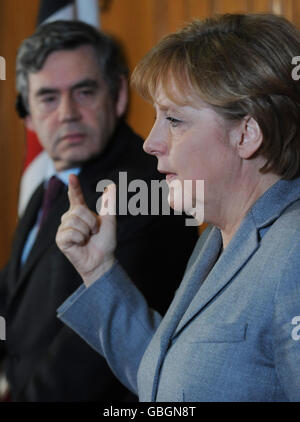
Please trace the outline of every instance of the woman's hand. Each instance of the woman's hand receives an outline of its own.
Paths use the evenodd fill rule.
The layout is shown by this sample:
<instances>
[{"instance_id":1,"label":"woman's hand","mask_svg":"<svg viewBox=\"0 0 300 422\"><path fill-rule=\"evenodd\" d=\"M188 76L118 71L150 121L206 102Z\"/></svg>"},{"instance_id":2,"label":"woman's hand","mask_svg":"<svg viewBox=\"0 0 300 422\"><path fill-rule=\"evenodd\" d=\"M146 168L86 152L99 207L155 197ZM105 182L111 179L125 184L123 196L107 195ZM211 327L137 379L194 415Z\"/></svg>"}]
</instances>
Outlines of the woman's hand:
<instances>
[{"instance_id":1,"label":"woman's hand","mask_svg":"<svg viewBox=\"0 0 300 422\"><path fill-rule=\"evenodd\" d=\"M116 192L116 186L112 184L108 186L102 197L102 203L99 216L87 208L78 178L73 173L69 178L69 188L68 193L70 204L70 208L62 217L61 222L56 237L56 242L59 248L74 266L82 278L87 287L111 268L114 262L114 253L116 246L116 220L115 215L111 215L106 212L107 208L115 214ZM110 204L109 208L106 204Z\"/></svg>"}]
</instances>

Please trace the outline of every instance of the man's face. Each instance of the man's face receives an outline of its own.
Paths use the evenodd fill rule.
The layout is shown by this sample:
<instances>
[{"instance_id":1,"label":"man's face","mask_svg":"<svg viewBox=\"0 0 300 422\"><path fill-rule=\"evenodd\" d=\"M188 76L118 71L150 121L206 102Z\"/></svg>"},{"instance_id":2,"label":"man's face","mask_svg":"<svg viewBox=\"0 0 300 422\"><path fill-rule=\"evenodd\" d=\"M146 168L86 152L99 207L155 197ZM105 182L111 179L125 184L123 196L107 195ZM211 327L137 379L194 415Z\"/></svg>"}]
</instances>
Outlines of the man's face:
<instances>
[{"instance_id":1,"label":"man's face","mask_svg":"<svg viewBox=\"0 0 300 422\"><path fill-rule=\"evenodd\" d=\"M55 166L58 171L76 166L99 154L103 150L114 130L117 118L124 112L127 100L127 93L120 105L120 98L114 101L108 87L101 74L93 48L89 46L82 46L72 50L65 50L54 52L48 56L42 69L35 73L30 73L28 78L29 92L29 106L30 114L26 119L26 124L28 128L36 132L41 144L53 160Z\"/></svg>"}]
</instances>

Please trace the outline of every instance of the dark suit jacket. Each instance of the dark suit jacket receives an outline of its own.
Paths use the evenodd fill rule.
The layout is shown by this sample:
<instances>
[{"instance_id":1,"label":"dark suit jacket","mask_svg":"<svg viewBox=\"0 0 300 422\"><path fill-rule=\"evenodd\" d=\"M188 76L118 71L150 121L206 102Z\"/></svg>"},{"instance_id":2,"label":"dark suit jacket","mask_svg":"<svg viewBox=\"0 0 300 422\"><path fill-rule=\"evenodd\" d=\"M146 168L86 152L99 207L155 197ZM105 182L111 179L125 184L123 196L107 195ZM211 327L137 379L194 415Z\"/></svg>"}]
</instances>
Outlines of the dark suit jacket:
<instances>
[{"instance_id":1,"label":"dark suit jacket","mask_svg":"<svg viewBox=\"0 0 300 422\"><path fill-rule=\"evenodd\" d=\"M11 386L13 401L84 401L133 400L126 389L117 381L103 359L73 332L56 318L56 309L83 281L55 244L55 237L61 216L67 210L69 205L66 191L60 194L46 221L40 230L26 263L20 268L19 263L25 240L36 219L37 213L40 208L43 195L42 184L35 192L16 230L10 262L0 274L0 314L6 318L6 342L0 342L0 361L4 359L6 373ZM196 228L185 227L184 220L185 216L118 216L118 227L117 231L118 245L116 255L119 261L148 300L150 305L162 312L166 310L181 279L188 258L197 239ZM100 179L109 179L118 182L119 172L126 171L128 176L128 182L133 179L158 179L162 176L155 170L156 160L143 152L141 139L125 124L121 123L104 153L84 166L79 176L86 202L91 209L95 209L100 193L96 192L96 185Z\"/></svg>"}]
</instances>

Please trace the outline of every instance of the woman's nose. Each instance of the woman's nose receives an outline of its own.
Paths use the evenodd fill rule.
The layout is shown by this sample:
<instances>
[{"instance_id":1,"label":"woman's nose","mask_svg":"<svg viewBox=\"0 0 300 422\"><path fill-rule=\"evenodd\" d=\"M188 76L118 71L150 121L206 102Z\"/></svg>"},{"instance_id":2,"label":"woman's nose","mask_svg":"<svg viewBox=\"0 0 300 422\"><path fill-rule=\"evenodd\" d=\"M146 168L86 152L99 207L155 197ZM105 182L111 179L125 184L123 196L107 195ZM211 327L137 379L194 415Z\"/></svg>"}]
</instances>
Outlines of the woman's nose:
<instances>
[{"instance_id":1,"label":"woman's nose","mask_svg":"<svg viewBox=\"0 0 300 422\"><path fill-rule=\"evenodd\" d=\"M154 125L151 131L146 139L144 143L143 148L145 152L151 155L158 156L165 154L167 150L167 145L163 131L158 129L155 125Z\"/></svg>"}]
</instances>

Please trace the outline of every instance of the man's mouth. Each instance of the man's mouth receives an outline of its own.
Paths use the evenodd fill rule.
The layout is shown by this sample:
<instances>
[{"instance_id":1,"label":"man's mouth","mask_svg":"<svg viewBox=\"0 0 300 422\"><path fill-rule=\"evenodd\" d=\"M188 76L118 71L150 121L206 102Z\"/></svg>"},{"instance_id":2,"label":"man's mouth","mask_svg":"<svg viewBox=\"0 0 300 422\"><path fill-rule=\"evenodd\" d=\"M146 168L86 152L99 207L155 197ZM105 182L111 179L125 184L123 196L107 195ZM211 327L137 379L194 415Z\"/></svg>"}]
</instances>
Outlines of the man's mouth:
<instances>
[{"instance_id":1,"label":"man's mouth","mask_svg":"<svg viewBox=\"0 0 300 422\"><path fill-rule=\"evenodd\" d=\"M69 133L61 137L61 141L65 141L71 144L80 144L84 138L86 136L82 133Z\"/></svg>"}]
</instances>

